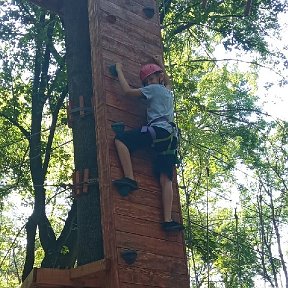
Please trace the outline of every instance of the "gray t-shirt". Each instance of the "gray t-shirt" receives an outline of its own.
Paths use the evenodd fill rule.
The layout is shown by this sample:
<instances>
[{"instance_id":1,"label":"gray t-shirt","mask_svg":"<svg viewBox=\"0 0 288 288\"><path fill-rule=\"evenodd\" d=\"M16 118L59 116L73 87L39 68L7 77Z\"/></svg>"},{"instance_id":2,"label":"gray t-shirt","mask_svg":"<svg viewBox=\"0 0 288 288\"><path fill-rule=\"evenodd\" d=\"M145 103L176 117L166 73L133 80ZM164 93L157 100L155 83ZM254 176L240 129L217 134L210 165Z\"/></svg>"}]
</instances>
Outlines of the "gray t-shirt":
<instances>
[{"instance_id":1,"label":"gray t-shirt","mask_svg":"<svg viewBox=\"0 0 288 288\"><path fill-rule=\"evenodd\" d=\"M170 90L167 89L164 85L158 84L150 84L150 85L140 88L141 91L147 100L147 120L148 126L151 122L151 126L155 126L163 128L171 133L172 132L172 128L169 122L173 122L173 117L174 112L173 109L173 96Z\"/></svg>"}]
</instances>

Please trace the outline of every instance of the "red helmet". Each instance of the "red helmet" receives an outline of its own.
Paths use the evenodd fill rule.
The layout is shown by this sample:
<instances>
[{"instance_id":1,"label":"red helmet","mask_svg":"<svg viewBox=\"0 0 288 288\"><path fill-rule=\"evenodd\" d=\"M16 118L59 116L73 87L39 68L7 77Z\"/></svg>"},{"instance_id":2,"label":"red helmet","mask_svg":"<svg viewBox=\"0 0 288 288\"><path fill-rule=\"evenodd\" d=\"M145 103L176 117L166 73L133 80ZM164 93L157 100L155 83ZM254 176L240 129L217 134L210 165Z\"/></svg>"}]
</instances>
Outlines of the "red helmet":
<instances>
[{"instance_id":1,"label":"red helmet","mask_svg":"<svg viewBox=\"0 0 288 288\"><path fill-rule=\"evenodd\" d=\"M140 70L140 78L143 83L145 79L152 74L158 72L163 72L162 68L156 64L145 64L147 65L143 65Z\"/></svg>"}]
</instances>

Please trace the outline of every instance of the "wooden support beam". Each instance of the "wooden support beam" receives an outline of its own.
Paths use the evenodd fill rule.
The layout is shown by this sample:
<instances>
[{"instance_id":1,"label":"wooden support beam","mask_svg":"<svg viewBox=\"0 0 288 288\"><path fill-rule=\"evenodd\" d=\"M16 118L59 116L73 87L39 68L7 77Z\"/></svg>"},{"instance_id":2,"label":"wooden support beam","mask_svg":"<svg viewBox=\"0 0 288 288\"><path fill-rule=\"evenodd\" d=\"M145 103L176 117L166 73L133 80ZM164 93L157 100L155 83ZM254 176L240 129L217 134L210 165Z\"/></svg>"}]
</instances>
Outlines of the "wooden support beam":
<instances>
[{"instance_id":1,"label":"wooden support beam","mask_svg":"<svg viewBox=\"0 0 288 288\"><path fill-rule=\"evenodd\" d=\"M70 269L66 269L38 268L34 268L32 271L22 284L20 288L63 288L67 287L74 288L86 287L97 288L105 288L105 283L107 279L107 273L110 268L110 260L104 259L75 268Z\"/></svg>"},{"instance_id":2,"label":"wooden support beam","mask_svg":"<svg viewBox=\"0 0 288 288\"><path fill-rule=\"evenodd\" d=\"M109 259L104 259L102 260L101 260L84 265L78 267L73 269L70 269L70 279L73 280L79 280L89 278L99 279L100 282L100 278L105 278L105 273L110 270L111 262Z\"/></svg>"}]
</instances>

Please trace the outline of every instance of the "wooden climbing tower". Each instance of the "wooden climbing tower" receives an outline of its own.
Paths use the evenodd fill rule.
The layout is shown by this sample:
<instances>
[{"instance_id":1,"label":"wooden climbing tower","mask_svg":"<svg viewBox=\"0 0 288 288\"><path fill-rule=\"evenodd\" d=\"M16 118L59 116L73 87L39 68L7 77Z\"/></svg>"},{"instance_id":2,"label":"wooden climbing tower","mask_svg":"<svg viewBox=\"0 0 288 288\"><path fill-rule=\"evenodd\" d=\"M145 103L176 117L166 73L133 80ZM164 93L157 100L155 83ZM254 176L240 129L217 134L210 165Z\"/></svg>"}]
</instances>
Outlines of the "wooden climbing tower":
<instances>
[{"instance_id":1,"label":"wooden climbing tower","mask_svg":"<svg viewBox=\"0 0 288 288\"><path fill-rule=\"evenodd\" d=\"M139 184L139 190L133 192L126 197L122 197L112 185L112 180L123 176L119 161L114 146L114 133L110 125L116 122L124 121L127 130L145 124L145 105L137 100L124 98L118 79L110 75L109 66L118 62L122 62L124 72L131 86L140 87L139 72L140 65L149 61L154 54L163 54L158 13L155 0L89 0L89 14L94 94L93 98L97 139L99 178L101 201L102 224L105 259L69 270L45 269L34 269L30 275L23 284L21 288L72 287L135 288L149 287L176 288L189 288L189 282L183 233L166 233L161 230L162 214L161 193L159 184L152 174L152 167L148 151L135 153L132 158L135 177ZM173 218L181 222L181 212L177 184L174 182Z\"/></svg>"}]
</instances>

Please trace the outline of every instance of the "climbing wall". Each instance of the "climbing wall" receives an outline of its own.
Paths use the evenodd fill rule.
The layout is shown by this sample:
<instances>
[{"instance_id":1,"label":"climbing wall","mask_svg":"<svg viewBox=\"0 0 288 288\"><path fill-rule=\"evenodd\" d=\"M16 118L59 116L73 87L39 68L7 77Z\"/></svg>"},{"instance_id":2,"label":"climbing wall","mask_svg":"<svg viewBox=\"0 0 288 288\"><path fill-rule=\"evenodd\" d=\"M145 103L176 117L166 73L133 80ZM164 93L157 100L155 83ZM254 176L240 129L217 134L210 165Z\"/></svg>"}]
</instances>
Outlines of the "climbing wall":
<instances>
[{"instance_id":1,"label":"climbing wall","mask_svg":"<svg viewBox=\"0 0 288 288\"><path fill-rule=\"evenodd\" d=\"M155 0L89 0L89 9L94 95L93 99L97 134L99 180L101 195L102 221L105 254L105 258L112 261L106 288L158 287L181 288L189 287L183 233L175 233L167 234L161 230L160 224L163 220L162 215L161 192L159 184L152 174L152 168L149 151L138 152L133 155L132 160L136 180L139 184L139 190L133 192L126 197L121 197L112 184L112 180L123 177L123 173L114 146L114 133L110 125L121 120L125 123L127 129L135 128L145 123L145 104L136 99L128 99L124 97L117 78L112 76L109 70L109 66L118 62L123 62L123 71L130 85L134 87L140 87L139 70L141 64L149 62L153 54L162 54L162 46L158 13ZM181 222L181 216L177 184L174 182L173 218ZM125 261L123 256L130 256Z\"/></svg>"}]
</instances>

